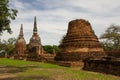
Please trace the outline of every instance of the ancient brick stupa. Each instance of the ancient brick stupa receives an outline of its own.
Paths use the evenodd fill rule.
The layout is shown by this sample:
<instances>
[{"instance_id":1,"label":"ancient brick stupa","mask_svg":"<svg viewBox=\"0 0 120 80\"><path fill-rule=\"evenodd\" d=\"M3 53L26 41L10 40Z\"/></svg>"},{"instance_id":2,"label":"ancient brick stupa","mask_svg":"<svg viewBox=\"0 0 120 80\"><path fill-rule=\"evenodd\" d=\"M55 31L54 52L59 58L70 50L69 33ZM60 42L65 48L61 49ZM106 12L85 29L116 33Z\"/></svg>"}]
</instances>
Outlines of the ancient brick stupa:
<instances>
[{"instance_id":1,"label":"ancient brick stupa","mask_svg":"<svg viewBox=\"0 0 120 80\"><path fill-rule=\"evenodd\" d=\"M21 23L21 26L18 40L16 41L15 48L15 54L18 55L24 55L24 54L26 50L26 43L24 39L23 30L23 25Z\"/></svg>"},{"instance_id":2,"label":"ancient brick stupa","mask_svg":"<svg viewBox=\"0 0 120 80\"><path fill-rule=\"evenodd\" d=\"M79 19L71 21L70 21L68 26L68 30L66 35L63 39L59 47L60 47L60 54L59 52L55 58L55 60L60 61L77 61L92 57L92 58L97 57L101 57L105 55L104 52L104 51L101 44L99 42L97 37L92 29L91 24L87 21L83 19Z\"/></svg>"},{"instance_id":3,"label":"ancient brick stupa","mask_svg":"<svg viewBox=\"0 0 120 80\"><path fill-rule=\"evenodd\" d=\"M33 34L31 38L30 39L29 45L28 48L29 54L33 54L33 56L38 56L42 54L42 49L41 40L37 32L37 27L36 16L34 19L34 23Z\"/></svg>"}]
</instances>

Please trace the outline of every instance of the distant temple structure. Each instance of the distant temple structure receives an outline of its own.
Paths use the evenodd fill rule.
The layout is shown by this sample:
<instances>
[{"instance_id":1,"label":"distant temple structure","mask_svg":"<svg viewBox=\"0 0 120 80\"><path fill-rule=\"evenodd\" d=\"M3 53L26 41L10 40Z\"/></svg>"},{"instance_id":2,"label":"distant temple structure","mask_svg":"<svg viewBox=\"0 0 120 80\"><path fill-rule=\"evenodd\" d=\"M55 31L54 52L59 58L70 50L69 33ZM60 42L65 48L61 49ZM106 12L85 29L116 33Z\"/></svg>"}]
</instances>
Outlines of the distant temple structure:
<instances>
[{"instance_id":1,"label":"distant temple structure","mask_svg":"<svg viewBox=\"0 0 120 80\"><path fill-rule=\"evenodd\" d=\"M106 55L105 54L102 46L98 40L98 39L93 30L92 29L91 24L87 21L83 19L75 19L77 20L70 21L68 26L68 30L66 35L63 39L60 45L59 44L60 52L56 55L55 60L60 61L76 61L83 60L87 58L101 57Z\"/></svg>"},{"instance_id":2,"label":"distant temple structure","mask_svg":"<svg viewBox=\"0 0 120 80\"><path fill-rule=\"evenodd\" d=\"M28 45L28 50L30 54L41 55L42 53L42 49L41 40L37 32L37 27L36 16L34 19L34 23L33 34L31 38L30 37L29 47Z\"/></svg>"},{"instance_id":3,"label":"distant temple structure","mask_svg":"<svg viewBox=\"0 0 120 80\"><path fill-rule=\"evenodd\" d=\"M26 42L24 38L23 30L23 26L21 23L21 26L18 39L16 42L15 47L15 53L13 57L16 59L23 59L33 61L43 61L52 62L59 65L70 67L75 66L79 66L83 65L83 69L85 70L101 72L106 73L112 74L120 76L120 50L118 51L114 50L116 51L105 52L107 53L104 52L102 44L98 41L98 39L93 30L90 23L87 21L83 19L78 19L70 21L68 25L68 29L67 34L63 38L60 45L59 44L60 51L57 55L54 49L53 50L53 54L44 54L44 50L42 47L41 40L37 32L37 25L36 16L34 19L33 35L30 39L28 46L26 48Z\"/></svg>"},{"instance_id":4,"label":"distant temple structure","mask_svg":"<svg viewBox=\"0 0 120 80\"><path fill-rule=\"evenodd\" d=\"M18 40L16 41L15 48L15 53L18 55L24 55L26 50L27 49L26 44L24 37L23 30L23 25L21 23L21 26Z\"/></svg>"},{"instance_id":5,"label":"distant temple structure","mask_svg":"<svg viewBox=\"0 0 120 80\"><path fill-rule=\"evenodd\" d=\"M22 24L21 26L18 40L16 41L15 48L15 53L14 57L18 59L22 59L27 58L25 59L31 60L36 59L36 60L42 55L43 55L44 50L43 50L40 38L37 32L37 25L36 16L34 19L34 23L33 34L31 38L30 39L30 43L29 41L28 47L26 47L26 43L24 39L23 28Z\"/></svg>"}]
</instances>

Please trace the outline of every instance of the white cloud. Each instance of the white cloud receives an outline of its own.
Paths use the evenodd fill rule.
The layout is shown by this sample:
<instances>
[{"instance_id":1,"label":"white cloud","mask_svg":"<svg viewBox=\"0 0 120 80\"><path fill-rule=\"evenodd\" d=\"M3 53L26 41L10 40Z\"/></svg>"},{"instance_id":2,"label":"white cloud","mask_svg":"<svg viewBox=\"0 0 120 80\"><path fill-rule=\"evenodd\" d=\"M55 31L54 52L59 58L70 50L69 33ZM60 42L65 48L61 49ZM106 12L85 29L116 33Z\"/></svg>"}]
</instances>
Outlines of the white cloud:
<instances>
[{"instance_id":1,"label":"white cloud","mask_svg":"<svg viewBox=\"0 0 120 80\"><path fill-rule=\"evenodd\" d=\"M89 11L97 13L105 13L112 10L113 9L119 6L120 6L120 1L118 0L75 0L77 1L70 0L70 2L71 6L75 6L83 8L88 10Z\"/></svg>"},{"instance_id":2,"label":"white cloud","mask_svg":"<svg viewBox=\"0 0 120 80\"><path fill-rule=\"evenodd\" d=\"M119 7L120 9L120 0L74 0L76 1L72 0L34 0L33 2L29 2L33 0L10 0L11 4L10 2L11 7L16 8L19 12L17 17L15 21L12 21L11 25L12 27L13 33L10 37L9 35L5 33L3 37L5 36L6 39L13 36L15 37L18 36L19 32L20 24L23 24L24 28L25 37L27 38L27 42L29 41L28 39L32 36L33 22L33 20L34 16L38 16L37 17L38 30L43 33L40 34L42 40L43 37L44 44L57 44L58 42L58 38L60 41L60 37L64 34L66 33L68 26L68 22L74 19L82 18L88 20L91 24L97 36L99 36L109 25L113 23L116 24L120 25L119 20L120 22L120 15L119 17L120 12ZM54 35L51 39L49 38L54 32ZM49 41L46 41L47 39ZM28 33L29 31L29 35ZM25 2L26 1L28 2ZM46 34L43 34L44 33ZM46 40L45 39L46 37Z\"/></svg>"}]
</instances>

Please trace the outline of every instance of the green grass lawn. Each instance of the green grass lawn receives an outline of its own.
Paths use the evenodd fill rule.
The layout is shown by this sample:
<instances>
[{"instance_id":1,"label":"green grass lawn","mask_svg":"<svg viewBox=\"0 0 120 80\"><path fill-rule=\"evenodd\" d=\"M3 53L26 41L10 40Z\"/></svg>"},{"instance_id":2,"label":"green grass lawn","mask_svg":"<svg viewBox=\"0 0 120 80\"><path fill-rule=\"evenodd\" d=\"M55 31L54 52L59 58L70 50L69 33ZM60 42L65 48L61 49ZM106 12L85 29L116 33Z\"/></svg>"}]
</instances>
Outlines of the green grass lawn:
<instances>
[{"instance_id":1,"label":"green grass lawn","mask_svg":"<svg viewBox=\"0 0 120 80\"><path fill-rule=\"evenodd\" d=\"M72 68L64 67L52 64L45 63L41 62L34 62L19 60L8 59L4 58L0 58L0 80L120 80L120 77L111 75L105 74L94 72L84 71L80 68Z\"/></svg>"}]
</instances>

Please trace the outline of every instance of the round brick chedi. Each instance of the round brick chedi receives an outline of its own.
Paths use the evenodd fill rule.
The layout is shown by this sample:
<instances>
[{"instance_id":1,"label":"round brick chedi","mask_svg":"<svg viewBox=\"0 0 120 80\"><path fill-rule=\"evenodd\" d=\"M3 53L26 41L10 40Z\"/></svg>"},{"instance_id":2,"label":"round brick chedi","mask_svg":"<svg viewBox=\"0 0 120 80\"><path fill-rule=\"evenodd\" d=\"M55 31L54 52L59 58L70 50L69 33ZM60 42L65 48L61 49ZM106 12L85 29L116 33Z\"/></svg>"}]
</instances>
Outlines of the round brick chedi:
<instances>
[{"instance_id":1,"label":"round brick chedi","mask_svg":"<svg viewBox=\"0 0 120 80\"><path fill-rule=\"evenodd\" d=\"M105 56L105 54L102 46L99 42L97 37L92 29L91 24L87 21L83 19L79 19L71 21L70 21L68 26L68 30L66 35L62 40L61 44L59 45L60 51L57 55L56 54L55 60L62 61L76 61L83 60L87 58L91 58L91 57L93 58Z\"/></svg>"},{"instance_id":2,"label":"round brick chedi","mask_svg":"<svg viewBox=\"0 0 120 80\"><path fill-rule=\"evenodd\" d=\"M23 29L23 25L21 23L21 26L18 40L16 41L15 48L15 53L19 55L24 55L24 54L26 50L26 42L24 38Z\"/></svg>"}]
</instances>

